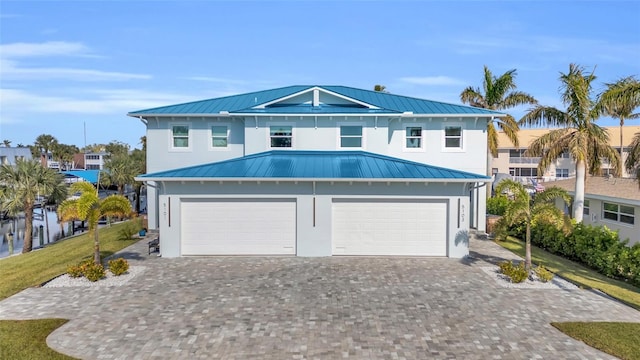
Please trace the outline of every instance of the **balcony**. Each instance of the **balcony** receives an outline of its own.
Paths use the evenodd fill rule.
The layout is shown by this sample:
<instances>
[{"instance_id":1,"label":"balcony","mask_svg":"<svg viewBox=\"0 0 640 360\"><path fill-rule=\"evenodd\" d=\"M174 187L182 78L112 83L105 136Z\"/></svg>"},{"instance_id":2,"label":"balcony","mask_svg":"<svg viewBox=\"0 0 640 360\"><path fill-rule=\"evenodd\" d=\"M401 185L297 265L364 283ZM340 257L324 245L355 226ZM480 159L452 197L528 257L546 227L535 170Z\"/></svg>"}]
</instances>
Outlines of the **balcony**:
<instances>
[{"instance_id":1,"label":"balcony","mask_svg":"<svg viewBox=\"0 0 640 360\"><path fill-rule=\"evenodd\" d=\"M512 164L537 164L539 163L541 158L539 157L510 157L509 159L509 163Z\"/></svg>"}]
</instances>

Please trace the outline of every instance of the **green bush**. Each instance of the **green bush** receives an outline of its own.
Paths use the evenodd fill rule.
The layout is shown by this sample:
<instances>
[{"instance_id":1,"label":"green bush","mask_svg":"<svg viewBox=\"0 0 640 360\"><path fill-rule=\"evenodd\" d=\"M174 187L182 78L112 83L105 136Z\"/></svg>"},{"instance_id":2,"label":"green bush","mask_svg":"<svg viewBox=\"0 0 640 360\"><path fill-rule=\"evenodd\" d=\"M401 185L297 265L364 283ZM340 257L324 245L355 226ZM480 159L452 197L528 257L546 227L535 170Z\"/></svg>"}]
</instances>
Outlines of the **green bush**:
<instances>
[{"instance_id":1,"label":"green bush","mask_svg":"<svg viewBox=\"0 0 640 360\"><path fill-rule=\"evenodd\" d=\"M112 274L116 276L119 276L127 272L129 268L129 264L128 264L127 260L126 260L122 258L119 258L111 260L108 263L109 269Z\"/></svg>"},{"instance_id":2,"label":"green bush","mask_svg":"<svg viewBox=\"0 0 640 360\"><path fill-rule=\"evenodd\" d=\"M67 273L70 277L75 278L83 277L84 275L84 269L79 265L72 265L67 268Z\"/></svg>"},{"instance_id":3,"label":"green bush","mask_svg":"<svg viewBox=\"0 0 640 360\"><path fill-rule=\"evenodd\" d=\"M84 272L85 276L89 281L94 282L99 280L105 277L106 274L103 266L101 265L97 265L93 264L90 266L86 267Z\"/></svg>"},{"instance_id":4,"label":"green bush","mask_svg":"<svg viewBox=\"0 0 640 360\"><path fill-rule=\"evenodd\" d=\"M509 203L509 199L507 197L500 195L493 197L488 199L486 205L486 210L487 214L503 216Z\"/></svg>"},{"instance_id":5,"label":"green bush","mask_svg":"<svg viewBox=\"0 0 640 360\"><path fill-rule=\"evenodd\" d=\"M133 238L133 236L136 235L140 231L141 227L138 221L131 221L127 223L119 230L118 235L118 240L124 240L122 241L134 239Z\"/></svg>"},{"instance_id":6,"label":"green bush","mask_svg":"<svg viewBox=\"0 0 640 360\"><path fill-rule=\"evenodd\" d=\"M534 270L534 272L537 276L540 281L545 283L552 280L554 276L554 274L543 266L542 265L538 265Z\"/></svg>"},{"instance_id":7,"label":"green bush","mask_svg":"<svg viewBox=\"0 0 640 360\"><path fill-rule=\"evenodd\" d=\"M524 262L521 262L515 267L511 261L505 261L498 264L501 272L510 278L512 283L520 283L528 278L528 274L525 268Z\"/></svg>"},{"instance_id":8,"label":"green bush","mask_svg":"<svg viewBox=\"0 0 640 360\"><path fill-rule=\"evenodd\" d=\"M531 233L532 244L553 253L585 265L608 277L625 280L634 285L640 286L640 242L631 247L627 246L627 240L621 242L617 232L609 229L605 226L594 226L577 223L567 235L553 224L537 223L532 226ZM518 224L509 227L508 234L524 240L524 233L522 224Z\"/></svg>"}]
</instances>

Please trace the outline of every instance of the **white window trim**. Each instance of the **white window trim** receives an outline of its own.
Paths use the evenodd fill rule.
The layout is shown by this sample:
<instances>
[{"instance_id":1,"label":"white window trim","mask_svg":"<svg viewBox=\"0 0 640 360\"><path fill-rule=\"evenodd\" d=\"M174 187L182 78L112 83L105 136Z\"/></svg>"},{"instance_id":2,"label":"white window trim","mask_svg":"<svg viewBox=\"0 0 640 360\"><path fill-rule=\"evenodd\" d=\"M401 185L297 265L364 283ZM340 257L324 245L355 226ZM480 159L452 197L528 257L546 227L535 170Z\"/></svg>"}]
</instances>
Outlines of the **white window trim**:
<instances>
[{"instance_id":1,"label":"white window trim","mask_svg":"<svg viewBox=\"0 0 640 360\"><path fill-rule=\"evenodd\" d=\"M591 207L590 208L591 200L589 199L585 199L583 203L583 215L590 215L590 211Z\"/></svg>"},{"instance_id":2,"label":"white window trim","mask_svg":"<svg viewBox=\"0 0 640 360\"><path fill-rule=\"evenodd\" d=\"M601 219L603 222L607 222L621 226L627 227L634 228L637 223L637 216L635 213L635 207L632 205L628 205L612 202L602 201L601 206L602 206ZM625 206L630 207L634 209L634 215L625 214L623 215L634 217L634 224L630 224L625 222L619 221L621 213L620 210L620 206ZM605 211L608 212L613 213L613 212L605 210L605 203L610 204L617 205L618 207L617 214L618 220L607 219L604 215Z\"/></svg>"},{"instance_id":3,"label":"white window trim","mask_svg":"<svg viewBox=\"0 0 640 360\"><path fill-rule=\"evenodd\" d=\"M339 150L364 150L366 147L366 123L362 122L340 122L336 124L336 133L337 137L336 148ZM341 137L340 130L341 126L362 126L362 132L361 147L341 147Z\"/></svg>"},{"instance_id":4,"label":"white window trim","mask_svg":"<svg viewBox=\"0 0 640 360\"><path fill-rule=\"evenodd\" d=\"M466 152L466 131L464 123L458 122L442 122L441 139L441 145L442 152ZM457 148L450 148L446 147L446 133L445 131L447 127L461 127L461 146Z\"/></svg>"},{"instance_id":5,"label":"white window trim","mask_svg":"<svg viewBox=\"0 0 640 360\"><path fill-rule=\"evenodd\" d=\"M569 178L570 172L571 171L567 168L556 168L556 176L554 177L564 179ZM558 176L558 172L560 171L561 172L566 171L566 176Z\"/></svg>"},{"instance_id":6,"label":"white window trim","mask_svg":"<svg viewBox=\"0 0 640 360\"><path fill-rule=\"evenodd\" d=\"M292 122L266 122L266 134L267 148L270 150L292 150L296 149L296 124ZM271 142L270 127L272 126L291 126L292 130L291 137L292 137L291 142L291 147L271 147Z\"/></svg>"},{"instance_id":7,"label":"white window trim","mask_svg":"<svg viewBox=\"0 0 640 360\"><path fill-rule=\"evenodd\" d=\"M230 145L229 141L231 129L231 124L226 122L212 122L208 123L208 150L213 151L230 151ZM212 129L213 126L226 126L227 130L227 146L225 147L214 147L212 141L213 136Z\"/></svg>"},{"instance_id":8,"label":"white window trim","mask_svg":"<svg viewBox=\"0 0 640 360\"><path fill-rule=\"evenodd\" d=\"M404 124L403 131L403 140L402 146L403 152L426 152L425 143L426 139L425 134L426 133L424 124L419 124L413 123L411 124ZM407 147L407 128L421 128L420 147L414 148Z\"/></svg>"},{"instance_id":9,"label":"white window trim","mask_svg":"<svg viewBox=\"0 0 640 360\"><path fill-rule=\"evenodd\" d=\"M169 145L169 151L174 152L188 152L192 151L193 142L192 131L192 127L190 123L169 123L168 129ZM173 126L186 126L188 129L188 147L174 147Z\"/></svg>"}]
</instances>

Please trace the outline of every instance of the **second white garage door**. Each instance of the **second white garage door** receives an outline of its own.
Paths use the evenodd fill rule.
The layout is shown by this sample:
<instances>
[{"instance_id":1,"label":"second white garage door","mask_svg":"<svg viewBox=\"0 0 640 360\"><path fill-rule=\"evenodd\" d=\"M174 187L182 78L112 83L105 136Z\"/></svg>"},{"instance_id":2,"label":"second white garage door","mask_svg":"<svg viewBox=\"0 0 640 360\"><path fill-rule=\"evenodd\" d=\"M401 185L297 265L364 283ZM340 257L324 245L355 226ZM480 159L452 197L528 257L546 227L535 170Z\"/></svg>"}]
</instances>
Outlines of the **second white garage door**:
<instances>
[{"instance_id":1,"label":"second white garage door","mask_svg":"<svg viewBox=\"0 0 640 360\"><path fill-rule=\"evenodd\" d=\"M196 200L183 200L181 207L181 255L296 255L296 201L291 199L198 199Z\"/></svg>"},{"instance_id":2,"label":"second white garage door","mask_svg":"<svg viewBox=\"0 0 640 360\"><path fill-rule=\"evenodd\" d=\"M333 199L332 212L332 246L334 255L405 255L428 256L447 256L446 236L447 220L447 204L443 202L414 200Z\"/></svg>"}]
</instances>

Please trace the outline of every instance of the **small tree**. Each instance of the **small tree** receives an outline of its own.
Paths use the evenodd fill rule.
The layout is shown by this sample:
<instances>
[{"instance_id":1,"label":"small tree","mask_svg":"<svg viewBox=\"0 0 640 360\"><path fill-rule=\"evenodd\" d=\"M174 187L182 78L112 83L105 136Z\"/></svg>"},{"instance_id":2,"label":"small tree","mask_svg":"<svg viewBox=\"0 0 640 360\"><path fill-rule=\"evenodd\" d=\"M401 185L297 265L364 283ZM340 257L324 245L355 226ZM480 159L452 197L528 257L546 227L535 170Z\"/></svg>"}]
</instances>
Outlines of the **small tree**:
<instances>
[{"instance_id":1,"label":"small tree","mask_svg":"<svg viewBox=\"0 0 640 360\"><path fill-rule=\"evenodd\" d=\"M503 224L510 226L520 222L524 222L526 226L525 251L525 267L529 275L531 271L531 226L534 221L543 219L546 220L559 220L564 218L563 214L555 205L554 200L558 198L562 199L567 204L569 204L570 198L567 192L563 189L556 187L549 188L535 195L533 201L524 185L511 179L504 179L496 186L496 194L506 193L511 199L502 218Z\"/></svg>"},{"instance_id":2,"label":"small tree","mask_svg":"<svg viewBox=\"0 0 640 360\"><path fill-rule=\"evenodd\" d=\"M86 182L76 182L71 187L71 192L81 192L79 199L72 199L64 201L60 206L58 210L58 215L61 221L79 220L88 222L89 228L89 232L93 233L94 243L94 263L97 265L101 264L100 256L98 224L99 219L104 216L117 216L126 217L131 215L132 211L130 203L124 196L118 195L113 195L103 199L99 198L97 189L91 184Z\"/></svg>"}]
</instances>

